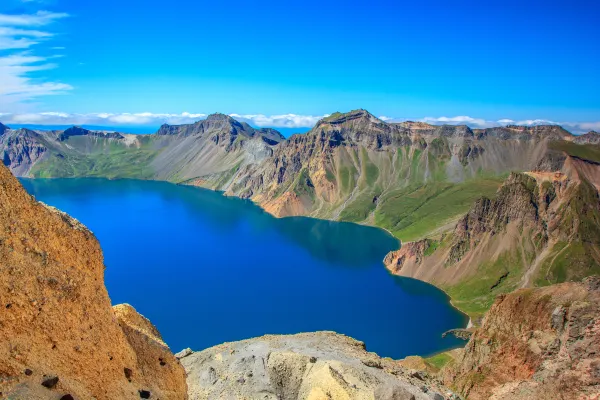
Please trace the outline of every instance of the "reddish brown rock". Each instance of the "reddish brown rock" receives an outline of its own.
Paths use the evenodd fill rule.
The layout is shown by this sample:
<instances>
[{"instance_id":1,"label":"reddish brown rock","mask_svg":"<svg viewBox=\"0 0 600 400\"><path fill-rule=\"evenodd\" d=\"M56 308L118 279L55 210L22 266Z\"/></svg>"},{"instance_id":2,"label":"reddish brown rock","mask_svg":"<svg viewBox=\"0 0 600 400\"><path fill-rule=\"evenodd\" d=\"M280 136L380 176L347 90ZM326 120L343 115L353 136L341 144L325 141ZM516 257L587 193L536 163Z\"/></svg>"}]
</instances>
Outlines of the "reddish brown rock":
<instances>
[{"instance_id":1,"label":"reddish brown rock","mask_svg":"<svg viewBox=\"0 0 600 400\"><path fill-rule=\"evenodd\" d=\"M0 329L0 393L15 399L38 398L59 398L67 394L78 399L139 399L139 389L147 390L160 399L186 399L187 395L184 371L165 345L158 340L158 334L151 324L129 307L123 307L126 312L113 312L104 283L104 264L100 246L93 234L77 221L66 214L35 201L4 166L0 166L0 300L1 304ZM166 366L160 366L159 356L168 361ZM129 380L123 371L130 369ZM154 362L149 362L149 357L157 358Z\"/></svg>"},{"instance_id":2,"label":"reddish brown rock","mask_svg":"<svg viewBox=\"0 0 600 400\"><path fill-rule=\"evenodd\" d=\"M542 288L519 290L498 298L455 363L448 366L442 372L446 383L471 399L590 399L600 397L600 277L590 277L580 283L565 283Z\"/></svg>"}]
</instances>

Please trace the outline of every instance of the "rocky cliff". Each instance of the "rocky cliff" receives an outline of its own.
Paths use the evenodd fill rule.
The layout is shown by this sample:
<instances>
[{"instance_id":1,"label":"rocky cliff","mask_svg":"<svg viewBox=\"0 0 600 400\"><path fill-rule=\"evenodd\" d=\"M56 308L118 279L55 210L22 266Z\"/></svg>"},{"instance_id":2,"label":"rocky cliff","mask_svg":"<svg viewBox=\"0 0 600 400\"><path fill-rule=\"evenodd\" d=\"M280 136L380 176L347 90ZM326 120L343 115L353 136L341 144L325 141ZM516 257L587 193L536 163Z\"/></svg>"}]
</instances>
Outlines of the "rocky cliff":
<instances>
[{"instance_id":1,"label":"rocky cliff","mask_svg":"<svg viewBox=\"0 0 600 400\"><path fill-rule=\"evenodd\" d=\"M600 176L600 165L564 155L560 170L511 174L493 198L480 198L458 222L451 233L403 245L402 249L391 253L384 260L391 273L425 280L445 289L453 299L454 303L472 316L477 317L487 310L496 295L522 287L529 287L580 279L586 276L600 273L600 201L596 179Z\"/></svg>"},{"instance_id":2,"label":"rocky cliff","mask_svg":"<svg viewBox=\"0 0 600 400\"><path fill-rule=\"evenodd\" d=\"M171 353L152 324L127 304L112 308L104 283L104 267L101 249L93 234L77 221L57 210L36 201L29 196L5 166L0 166L0 297L2 313L0 320L0 397L15 399L182 399L187 398L184 369Z\"/></svg>"},{"instance_id":3,"label":"rocky cliff","mask_svg":"<svg viewBox=\"0 0 600 400\"><path fill-rule=\"evenodd\" d=\"M76 127L63 132L45 131L7 130L0 137L0 148L5 162L16 174L40 177L81 176L123 177L166 180L224 191L228 195L251 199L275 216L303 215L327 219L350 221L382 227L406 243L401 250L385 260L392 272L432 282L446 290L460 308L477 317L489 308L495 295L520 287L560 282L594 273L598 259L598 226L597 193L600 186L600 146L596 145L597 134L593 132L577 137L556 125L525 127L519 125L474 130L466 126L436 126L419 122L385 123L363 109L345 113L335 113L321 120L306 134L294 135L286 140L275 130L253 128L226 115L214 114L197 123L177 126L164 125L154 135L132 135L90 131ZM566 260L575 260L573 266L567 267Z\"/></svg>"},{"instance_id":4,"label":"rocky cliff","mask_svg":"<svg viewBox=\"0 0 600 400\"><path fill-rule=\"evenodd\" d=\"M380 357L366 351L363 343L333 332L318 332L292 335L265 336L237 342L227 343L194 353L189 349L177 354L189 375L187 379L191 399L198 400L223 398L232 399L315 400L430 400L457 399L455 395L426 372L406 369L397 361Z\"/></svg>"},{"instance_id":5,"label":"rocky cliff","mask_svg":"<svg viewBox=\"0 0 600 400\"><path fill-rule=\"evenodd\" d=\"M476 330L465 348L459 351L459 355L442 372L445 382L456 389L469 399L512 399L595 399L600 397L600 277L586 278L582 283L564 283L543 288L523 289L498 297L484 319L481 327Z\"/></svg>"},{"instance_id":6,"label":"rocky cliff","mask_svg":"<svg viewBox=\"0 0 600 400\"><path fill-rule=\"evenodd\" d=\"M466 126L438 126L408 122L397 124L385 123L364 110L356 110L345 114L336 113L318 122L312 130L303 135L294 135L276 148L272 157L238 171L230 185L223 187L230 194L250 198L276 216L303 215L368 223L384 227L402 239L409 239L427 232L437 223L444 223L466 211L468 203L479 195L494 192L499 185L501 175L512 170L531 170L545 154L551 141L571 139L572 135L558 126L522 127L515 126L474 131ZM429 213L429 209L435 210L440 214Z\"/></svg>"},{"instance_id":7,"label":"rocky cliff","mask_svg":"<svg viewBox=\"0 0 600 400\"><path fill-rule=\"evenodd\" d=\"M455 222L480 195L492 196L510 171L530 171L541 163L558 163L564 150L583 156L599 155L593 133L577 138L558 126L521 127L517 126L473 130L466 126L436 126L418 122L385 123L363 109L346 113L335 113L319 121L309 133L284 139L277 131L270 129L255 129L224 114L214 114L193 124L179 125L163 125L154 135L131 135L72 128L65 131L40 131L8 130L0 138L0 152L13 172L21 176L49 177L92 176L157 179L202 186L252 200L276 216L305 215L320 218L358 222L383 227L404 241L422 238ZM29 135L27 143L17 144L16 140Z\"/></svg>"}]
</instances>

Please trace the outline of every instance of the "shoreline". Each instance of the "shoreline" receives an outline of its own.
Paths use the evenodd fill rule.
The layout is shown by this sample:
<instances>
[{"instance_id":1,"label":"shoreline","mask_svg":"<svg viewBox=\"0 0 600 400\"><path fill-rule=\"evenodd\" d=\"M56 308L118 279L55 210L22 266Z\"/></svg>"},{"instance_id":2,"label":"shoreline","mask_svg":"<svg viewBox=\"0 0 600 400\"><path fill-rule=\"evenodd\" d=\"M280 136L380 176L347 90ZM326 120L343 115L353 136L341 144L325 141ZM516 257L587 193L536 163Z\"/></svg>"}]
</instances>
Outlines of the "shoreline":
<instances>
[{"instance_id":1,"label":"shoreline","mask_svg":"<svg viewBox=\"0 0 600 400\"><path fill-rule=\"evenodd\" d=\"M344 221L321 218L303 215L277 216L273 214L260 205L261 204L251 199L248 199L255 205L273 217L278 219L292 217L299 217L310 218L318 220L334 222L350 223L363 226L367 226L385 231L391 236L398 241L399 247L393 251L397 251L401 249L403 244L402 240L394 235L391 231L386 228L375 225L357 223L349 221ZM390 275L413 279L426 283L443 292L446 296L451 307L453 308L463 315L468 319L467 323L465 327L458 327L461 329L468 329L474 326L472 319L467 313L454 304L452 297L442 288L432 283L415 278L392 274L382 261L381 262ZM213 189L203 186L190 183L177 183L171 182L177 185L190 186L208 190L222 194L223 196L241 198L234 195L224 195L225 192ZM191 179L187 181L193 181Z\"/></svg>"},{"instance_id":2,"label":"shoreline","mask_svg":"<svg viewBox=\"0 0 600 400\"><path fill-rule=\"evenodd\" d=\"M163 182L181 186L188 186L211 191L212 192L219 193L224 197L234 197L242 200L241 197L233 195L226 195L224 191L217 190L207 187L190 183L181 182L179 183L167 180L159 179L146 179L123 177L118 177L114 178L93 176L91 177L82 176L70 177L57 177L37 178L26 176L21 176L21 178L33 180L40 179L76 179L80 178L87 179L92 178L96 179L117 180L131 180L146 181ZM390 251L399 251L402 247L404 243L400 239L393 235L391 231L386 228L369 224L361 224L356 222L335 220L302 215L276 216L261 206L261 204L251 199L244 199L250 201L256 206L274 218L279 219L294 217L301 217L324 221L343 223L347 223L379 229L384 231L398 241L398 248ZM473 325L471 317L466 313L454 304L452 297L442 288L434 284L416 278L393 274L384 264L382 258L381 263L386 270L390 275L403 277L410 279L414 279L432 286L444 293L448 300L448 304L458 312L466 317L467 323L465 327L460 326L455 328L462 329L467 329Z\"/></svg>"}]
</instances>

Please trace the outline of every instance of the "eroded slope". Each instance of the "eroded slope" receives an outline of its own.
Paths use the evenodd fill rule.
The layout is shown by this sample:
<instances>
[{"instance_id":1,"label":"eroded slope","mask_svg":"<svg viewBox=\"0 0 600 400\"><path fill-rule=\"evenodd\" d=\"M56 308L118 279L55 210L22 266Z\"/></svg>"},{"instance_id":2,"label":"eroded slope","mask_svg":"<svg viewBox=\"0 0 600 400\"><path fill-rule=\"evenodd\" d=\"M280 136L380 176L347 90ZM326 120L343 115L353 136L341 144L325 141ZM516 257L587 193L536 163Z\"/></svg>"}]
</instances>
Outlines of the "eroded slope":
<instances>
[{"instance_id":1,"label":"eroded slope","mask_svg":"<svg viewBox=\"0 0 600 400\"><path fill-rule=\"evenodd\" d=\"M187 399L185 374L180 364L173 356L154 327L130 306L120 306L113 312L104 283L104 267L101 249L94 235L81 224L64 213L35 201L4 166L0 166L0 298L2 314L0 321L0 392L9 398L20 399L40 398L57 399L68 394L77 399L138 399L147 395L163 399Z\"/></svg>"}]
</instances>

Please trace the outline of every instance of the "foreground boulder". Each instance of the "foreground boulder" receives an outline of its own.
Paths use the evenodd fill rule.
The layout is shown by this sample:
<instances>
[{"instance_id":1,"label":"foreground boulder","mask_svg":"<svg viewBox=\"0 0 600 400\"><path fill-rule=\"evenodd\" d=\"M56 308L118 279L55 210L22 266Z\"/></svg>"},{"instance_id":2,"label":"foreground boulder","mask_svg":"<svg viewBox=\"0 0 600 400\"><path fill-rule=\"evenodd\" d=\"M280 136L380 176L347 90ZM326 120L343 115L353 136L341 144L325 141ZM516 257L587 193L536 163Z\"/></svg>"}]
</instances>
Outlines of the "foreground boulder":
<instances>
[{"instance_id":1,"label":"foreground boulder","mask_svg":"<svg viewBox=\"0 0 600 400\"><path fill-rule=\"evenodd\" d=\"M119 306L114 312L104 284L104 264L100 246L94 235L81 224L66 214L36 201L22 187L5 166L0 166L0 396L12 399L186 399L187 394L184 370L162 341L156 329L130 306Z\"/></svg>"},{"instance_id":2,"label":"foreground boulder","mask_svg":"<svg viewBox=\"0 0 600 400\"><path fill-rule=\"evenodd\" d=\"M367 352L363 343L346 336L331 332L316 332L291 335L269 335L252 339L222 344L199 352L193 352L187 349L177 354L186 370L190 399L224 399L321 400L364 399L377 400L452 399L457 397L426 373L403 368L398 361L380 357L373 353Z\"/></svg>"},{"instance_id":3,"label":"foreground boulder","mask_svg":"<svg viewBox=\"0 0 600 400\"><path fill-rule=\"evenodd\" d=\"M476 330L467 345L453 363L449 364L442 372L445 382L460 392L469 399L528 399L600 399L600 277L590 277L579 283L570 282L542 288L520 290L499 297L485 317L481 327Z\"/></svg>"}]
</instances>

